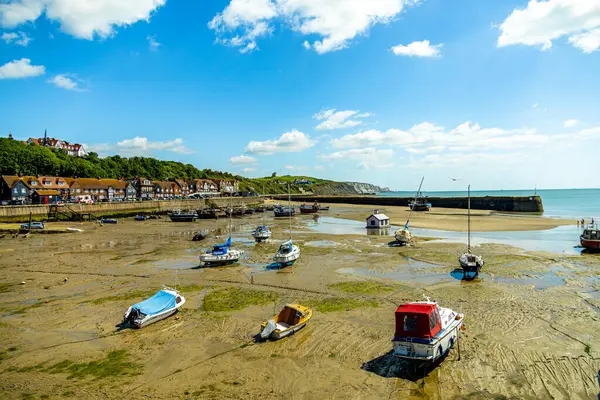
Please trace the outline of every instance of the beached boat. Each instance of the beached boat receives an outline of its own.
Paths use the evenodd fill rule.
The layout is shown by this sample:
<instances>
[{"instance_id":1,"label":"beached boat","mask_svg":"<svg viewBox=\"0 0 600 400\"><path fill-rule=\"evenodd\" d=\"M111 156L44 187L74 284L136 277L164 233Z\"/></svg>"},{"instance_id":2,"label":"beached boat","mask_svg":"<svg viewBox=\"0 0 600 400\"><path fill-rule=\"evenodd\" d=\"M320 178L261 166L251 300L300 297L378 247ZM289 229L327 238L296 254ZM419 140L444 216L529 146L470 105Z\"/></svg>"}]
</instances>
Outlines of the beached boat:
<instances>
[{"instance_id":1,"label":"beached boat","mask_svg":"<svg viewBox=\"0 0 600 400\"><path fill-rule=\"evenodd\" d=\"M265 225L263 225L256 227L256 228L252 233L253 238L259 243L267 240L271 237L272 233L269 228L269 227Z\"/></svg>"},{"instance_id":2,"label":"beached boat","mask_svg":"<svg viewBox=\"0 0 600 400\"><path fill-rule=\"evenodd\" d=\"M395 239L401 246L405 246L409 244L412 239L412 234L409 229L409 224L412 213L415 210L411 207L405 226L401 229L395 232ZM424 179L423 176L419 186L419 187L415 196L415 201L417 201Z\"/></svg>"},{"instance_id":3,"label":"beached boat","mask_svg":"<svg viewBox=\"0 0 600 400\"><path fill-rule=\"evenodd\" d=\"M105 224L117 224L118 222L118 220L117 219L107 218L103 218L105 219L100 219L100 223Z\"/></svg>"},{"instance_id":4,"label":"beached boat","mask_svg":"<svg viewBox=\"0 0 600 400\"><path fill-rule=\"evenodd\" d=\"M295 208L290 206L278 206L280 207L274 208L274 213L275 217L288 217L295 216Z\"/></svg>"},{"instance_id":5,"label":"beached boat","mask_svg":"<svg viewBox=\"0 0 600 400\"><path fill-rule=\"evenodd\" d=\"M404 227L404 228L400 229L395 232L395 238L398 243L402 246L408 245L412 239L412 234L409 229L408 222L407 220L407 222Z\"/></svg>"},{"instance_id":6,"label":"beached boat","mask_svg":"<svg viewBox=\"0 0 600 400\"><path fill-rule=\"evenodd\" d=\"M181 210L176 210L171 213L169 213L169 217L172 222L194 222L197 218L198 220L198 214L194 211L190 211L185 213L180 211Z\"/></svg>"},{"instance_id":7,"label":"beached boat","mask_svg":"<svg viewBox=\"0 0 600 400\"><path fill-rule=\"evenodd\" d=\"M292 214L289 214L289 230L290 236L289 240L281 244L278 250L273 258L273 261L283 267L289 266L299 259L300 255L300 250L299 246L293 243L292 236ZM288 186L288 200L291 205L291 192L289 184Z\"/></svg>"},{"instance_id":8,"label":"beached boat","mask_svg":"<svg viewBox=\"0 0 600 400\"><path fill-rule=\"evenodd\" d=\"M331 206L319 206L319 211L329 211L330 207Z\"/></svg>"},{"instance_id":9,"label":"beached boat","mask_svg":"<svg viewBox=\"0 0 600 400\"><path fill-rule=\"evenodd\" d=\"M144 221L148 219L148 217L144 215L137 215L134 219L134 220L139 221Z\"/></svg>"},{"instance_id":10,"label":"beached boat","mask_svg":"<svg viewBox=\"0 0 600 400\"><path fill-rule=\"evenodd\" d=\"M234 264L232 263L238 262L244 253L244 251L239 249L231 248L231 236L226 242L222 244L218 244L214 245L212 249L207 251L199 256L200 262L208 266L223 265Z\"/></svg>"},{"instance_id":11,"label":"beached boat","mask_svg":"<svg viewBox=\"0 0 600 400\"><path fill-rule=\"evenodd\" d=\"M580 242L581 246L588 250L595 251L600 251L600 230L597 225L591 225L588 227L584 228L583 232L580 236Z\"/></svg>"},{"instance_id":12,"label":"beached boat","mask_svg":"<svg viewBox=\"0 0 600 400\"><path fill-rule=\"evenodd\" d=\"M130 307L125 313L123 322L128 322L133 328L141 328L150 324L166 318L174 314L184 304L186 300L177 290L166 287L147 299Z\"/></svg>"},{"instance_id":13,"label":"beached boat","mask_svg":"<svg viewBox=\"0 0 600 400\"><path fill-rule=\"evenodd\" d=\"M293 264L300 256L300 249L298 245L294 244L291 239L281 245L272 260L282 266L289 266Z\"/></svg>"},{"instance_id":14,"label":"beached boat","mask_svg":"<svg viewBox=\"0 0 600 400\"><path fill-rule=\"evenodd\" d=\"M430 211L432 204L428 202L421 191L421 188L424 178L423 176L419 189L415 195L415 199L411 201L408 205L410 210L419 212L426 211Z\"/></svg>"},{"instance_id":15,"label":"beached boat","mask_svg":"<svg viewBox=\"0 0 600 400\"><path fill-rule=\"evenodd\" d=\"M463 254L459 257L459 262L461 267L465 271L475 272L477 275L481 269L484 265L484 261L482 256L473 254L471 251L470 240L470 184L468 187L468 237L467 252Z\"/></svg>"},{"instance_id":16,"label":"beached boat","mask_svg":"<svg viewBox=\"0 0 600 400\"><path fill-rule=\"evenodd\" d=\"M265 340L269 338L276 340L293 334L305 326L312 316L312 310L304 306L297 304L287 304L277 315L262 324L260 335L261 339Z\"/></svg>"},{"instance_id":17,"label":"beached boat","mask_svg":"<svg viewBox=\"0 0 600 400\"><path fill-rule=\"evenodd\" d=\"M440 307L437 303L427 299L427 301L409 303L399 306L395 313L396 326L393 341L394 346L393 353L400 358L430 362L434 362L446 354L458 340L458 335L464 320L464 315L447 308Z\"/></svg>"},{"instance_id":18,"label":"beached boat","mask_svg":"<svg viewBox=\"0 0 600 400\"><path fill-rule=\"evenodd\" d=\"M198 211L198 218L203 219L210 219L217 218L218 212L218 210L216 209L202 209Z\"/></svg>"},{"instance_id":19,"label":"beached boat","mask_svg":"<svg viewBox=\"0 0 600 400\"><path fill-rule=\"evenodd\" d=\"M301 214L308 214L317 213L320 209L320 207L318 203L316 201L315 203L311 205L309 204L303 204L299 207L300 209Z\"/></svg>"}]
</instances>

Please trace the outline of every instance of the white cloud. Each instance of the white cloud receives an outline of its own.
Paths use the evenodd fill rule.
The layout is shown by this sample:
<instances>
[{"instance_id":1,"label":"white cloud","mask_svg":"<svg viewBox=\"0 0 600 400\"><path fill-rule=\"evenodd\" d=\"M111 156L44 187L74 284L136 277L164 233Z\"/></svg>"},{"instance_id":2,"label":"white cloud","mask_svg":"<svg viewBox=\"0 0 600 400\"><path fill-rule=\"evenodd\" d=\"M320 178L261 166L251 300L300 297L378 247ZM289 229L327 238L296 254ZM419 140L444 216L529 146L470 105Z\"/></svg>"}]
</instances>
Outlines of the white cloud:
<instances>
[{"instance_id":1,"label":"white cloud","mask_svg":"<svg viewBox=\"0 0 600 400\"><path fill-rule=\"evenodd\" d=\"M161 43L157 42L156 39L156 35L148 35L146 38L147 42L148 40L149 49L152 51L158 51L158 49L161 45Z\"/></svg>"},{"instance_id":2,"label":"white cloud","mask_svg":"<svg viewBox=\"0 0 600 400\"><path fill-rule=\"evenodd\" d=\"M251 167L247 167L242 170L243 173L251 173L256 171L256 168Z\"/></svg>"},{"instance_id":3,"label":"white cloud","mask_svg":"<svg viewBox=\"0 0 600 400\"><path fill-rule=\"evenodd\" d=\"M183 139L177 138L171 141L162 142L158 141L154 142L145 137L137 137L117 142L115 146L117 150L122 150L129 153L149 154L154 150L159 150L173 152L183 154L189 154L193 152L183 145Z\"/></svg>"},{"instance_id":4,"label":"white cloud","mask_svg":"<svg viewBox=\"0 0 600 400\"><path fill-rule=\"evenodd\" d=\"M501 34L497 41L499 47L517 44L539 46L543 50L549 50L553 45L552 41L562 37L568 37L571 44L587 53L600 49L600 2L596 0L549 0L545 1L531 0L524 9L515 9L499 27Z\"/></svg>"},{"instance_id":5,"label":"white cloud","mask_svg":"<svg viewBox=\"0 0 600 400\"><path fill-rule=\"evenodd\" d=\"M56 21L60 24L63 31L76 37L91 40L96 36L103 38L109 37L115 34L115 28L131 25L139 21L149 21L152 13L165 4L167 0L130 0L126 1L120 0L9 0L0 4L0 26L11 28L27 22L35 22L43 13L50 21Z\"/></svg>"},{"instance_id":6,"label":"white cloud","mask_svg":"<svg viewBox=\"0 0 600 400\"><path fill-rule=\"evenodd\" d=\"M229 160L232 165L256 165L257 163L257 159L253 157L249 156L242 155L240 156L235 156L230 158Z\"/></svg>"},{"instance_id":7,"label":"white cloud","mask_svg":"<svg viewBox=\"0 0 600 400\"><path fill-rule=\"evenodd\" d=\"M303 45L306 49L312 48L319 54L335 51L348 47L351 40L360 35L366 35L372 26L379 24L389 24L403 10L405 5L415 4L420 0L373 0L369 1L357 0L329 0L325 1L311 0L230 0L230 4L207 24L218 36L218 42L245 49L249 46L257 47L255 40L274 31L270 23L277 19L285 26L304 35L316 35L321 38L311 44L306 40Z\"/></svg>"},{"instance_id":8,"label":"white cloud","mask_svg":"<svg viewBox=\"0 0 600 400\"><path fill-rule=\"evenodd\" d=\"M533 129L525 128L509 130L497 128L481 128L479 124L474 124L468 121L447 132L443 127L427 122L416 125L407 130L391 129L384 132L377 130L369 130L354 134L346 135L331 141L332 146L338 148L345 148L371 146L401 146L413 153L439 151L445 148L455 151L491 149L511 149L545 143L549 140L547 136L539 134Z\"/></svg>"},{"instance_id":9,"label":"white cloud","mask_svg":"<svg viewBox=\"0 0 600 400\"><path fill-rule=\"evenodd\" d=\"M364 123L361 121L357 121L356 119L370 117L369 113L360 114L356 111L349 110L343 111L337 111L333 108L328 110L322 110L313 116L316 119L322 121L316 128L318 130L330 130L354 127ZM355 119L350 119L353 115Z\"/></svg>"},{"instance_id":10,"label":"white cloud","mask_svg":"<svg viewBox=\"0 0 600 400\"><path fill-rule=\"evenodd\" d=\"M306 166L290 165L286 165L285 168L286 170L293 171L304 171L308 169Z\"/></svg>"},{"instance_id":11,"label":"white cloud","mask_svg":"<svg viewBox=\"0 0 600 400\"><path fill-rule=\"evenodd\" d=\"M564 121L563 126L565 128L572 128L578 125L579 121L575 119L571 119Z\"/></svg>"},{"instance_id":12,"label":"white cloud","mask_svg":"<svg viewBox=\"0 0 600 400\"><path fill-rule=\"evenodd\" d=\"M440 57L441 55L440 51L444 44L432 45L430 44L429 40L424 40L419 42L415 41L407 45L401 45L393 46L390 50L396 55L400 56L421 57Z\"/></svg>"},{"instance_id":13,"label":"white cloud","mask_svg":"<svg viewBox=\"0 0 600 400\"><path fill-rule=\"evenodd\" d=\"M317 171L321 171L321 172L326 170L327 169L323 166L321 165L317 165L312 168Z\"/></svg>"},{"instance_id":14,"label":"white cloud","mask_svg":"<svg viewBox=\"0 0 600 400\"><path fill-rule=\"evenodd\" d=\"M305 150L314 146L317 143L307 135L294 129L290 132L282 134L279 139L264 141L251 141L246 147L245 152L253 154L272 154L280 152L299 152Z\"/></svg>"},{"instance_id":15,"label":"white cloud","mask_svg":"<svg viewBox=\"0 0 600 400\"><path fill-rule=\"evenodd\" d=\"M389 168L393 166L394 151L391 149L379 149L371 147L366 148L343 150L328 154L322 154L318 155L318 158L332 161L342 161L347 160L360 161L357 165L357 167L362 169L383 168Z\"/></svg>"},{"instance_id":16,"label":"white cloud","mask_svg":"<svg viewBox=\"0 0 600 400\"><path fill-rule=\"evenodd\" d=\"M569 43L570 43L577 48L581 49L585 53L592 53L600 48L600 29L596 29L591 31L576 35L571 36L569 39Z\"/></svg>"},{"instance_id":17,"label":"white cloud","mask_svg":"<svg viewBox=\"0 0 600 400\"><path fill-rule=\"evenodd\" d=\"M308 41L304 41L303 43L303 47L307 50L310 50L311 48L311 46L309 42Z\"/></svg>"},{"instance_id":18,"label":"white cloud","mask_svg":"<svg viewBox=\"0 0 600 400\"><path fill-rule=\"evenodd\" d=\"M22 78L39 76L45 73L45 66L39 66L31 65L31 60L26 58L22 58L22 59L9 62L0 67L0 79L18 79Z\"/></svg>"},{"instance_id":19,"label":"white cloud","mask_svg":"<svg viewBox=\"0 0 600 400\"><path fill-rule=\"evenodd\" d=\"M48 83L51 83L58 87L68 90L81 92L85 90L79 87L79 83L83 81L78 79L74 74L59 74L48 80Z\"/></svg>"},{"instance_id":20,"label":"white cloud","mask_svg":"<svg viewBox=\"0 0 600 400\"><path fill-rule=\"evenodd\" d=\"M18 31L20 32L7 32L3 33L0 37L6 44L13 44L21 46L26 47L33 39L24 32Z\"/></svg>"}]
</instances>

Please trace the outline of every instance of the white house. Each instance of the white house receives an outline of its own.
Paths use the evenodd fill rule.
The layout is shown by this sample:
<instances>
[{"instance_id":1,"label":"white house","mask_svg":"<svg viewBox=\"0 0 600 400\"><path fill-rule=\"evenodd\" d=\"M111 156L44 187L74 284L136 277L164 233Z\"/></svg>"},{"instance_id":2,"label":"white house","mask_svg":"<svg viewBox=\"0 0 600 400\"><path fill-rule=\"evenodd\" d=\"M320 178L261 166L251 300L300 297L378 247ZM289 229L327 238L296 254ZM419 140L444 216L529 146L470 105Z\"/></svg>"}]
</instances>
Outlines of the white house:
<instances>
[{"instance_id":1,"label":"white house","mask_svg":"<svg viewBox=\"0 0 600 400\"><path fill-rule=\"evenodd\" d=\"M379 212L379 210L374 210L373 214L367 218L367 227L365 228L372 229L377 229L386 228L390 227L390 222L389 217L384 214Z\"/></svg>"}]
</instances>

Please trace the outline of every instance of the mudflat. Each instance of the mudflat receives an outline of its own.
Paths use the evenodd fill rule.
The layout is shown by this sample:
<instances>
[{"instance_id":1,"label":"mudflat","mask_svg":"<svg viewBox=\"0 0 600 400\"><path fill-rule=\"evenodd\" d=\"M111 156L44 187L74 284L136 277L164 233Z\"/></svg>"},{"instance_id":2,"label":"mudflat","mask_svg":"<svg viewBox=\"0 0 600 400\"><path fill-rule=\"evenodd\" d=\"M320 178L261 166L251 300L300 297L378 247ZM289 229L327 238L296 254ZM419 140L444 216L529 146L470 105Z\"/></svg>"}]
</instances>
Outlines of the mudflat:
<instances>
[{"instance_id":1,"label":"mudflat","mask_svg":"<svg viewBox=\"0 0 600 400\"><path fill-rule=\"evenodd\" d=\"M203 249L227 239L227 219L180 223L163 220L137 221L122 218L117 225L75 223L66 225L84 230L79 233L20 236L5 235L0 241L0 399L60 399L64 398L199 399L211 398L290 399L597 399L600 362L600 256L526 252L503 244L485 244L475 249L487 259L482 275L474 281L463 281L456 262L465 245L417 238L411 247L391 247L392 236L323 233L314 227L317 216L301 214L293 218L292 234L301 247L302 256L294 266L283 269L268 268L279 243L289 238L289 220L267 214L267 222L274 232L272 241L255 246L249 232L261 222L261 214L233 220L234 245L245 250L247 256L237 265L214 268L198 267L198 256ZM391 354L395 308L404 302L423 299L423 294L466 315L466 328L460 338L460 358L456 346L440 364L424 370L394 358ZM156 292L164 285L178 288L188 300L177 315L139 330L119 326L126 308ZM309 324L295 335L276 342L257 343L254 339L261 323L291 301L310 306L315 313ZM497 215L474 210L473 228L492 230L548 229L571 221ZM453 230L466 230L465 210L439 210L412 215L411 226ZM368 207L338 205L320 215L360 220L368 217ZM404 223L406 210L388 208L384 210L398 226ZM194 232L207 228L212 234L204 242L191 242Z\"/></svg>"}]
</instances>

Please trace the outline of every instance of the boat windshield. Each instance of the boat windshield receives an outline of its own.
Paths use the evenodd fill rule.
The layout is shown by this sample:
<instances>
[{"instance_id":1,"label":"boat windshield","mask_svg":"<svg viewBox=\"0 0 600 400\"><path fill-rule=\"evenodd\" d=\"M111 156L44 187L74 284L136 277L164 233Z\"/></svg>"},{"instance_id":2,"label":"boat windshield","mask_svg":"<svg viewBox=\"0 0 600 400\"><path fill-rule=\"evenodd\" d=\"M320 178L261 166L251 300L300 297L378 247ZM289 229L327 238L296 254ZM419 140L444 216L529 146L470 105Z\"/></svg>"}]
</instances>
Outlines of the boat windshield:
<instances>
[{"instance_id":1,"label":"boat windshield","mask_svg":"<svg viewBox=\"0 0 600 400\"><path fill-rule=\"evenodd\" d=\"M285 244L281 245L278 252L281 254L287 254L292 252L292 245L290 244Z\"/></svg>"}]
</instances>

